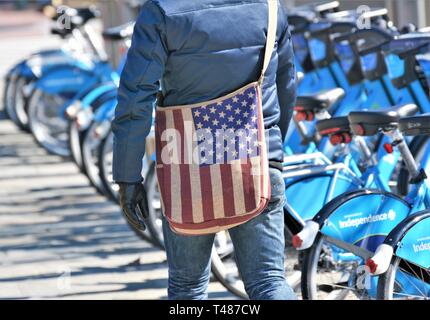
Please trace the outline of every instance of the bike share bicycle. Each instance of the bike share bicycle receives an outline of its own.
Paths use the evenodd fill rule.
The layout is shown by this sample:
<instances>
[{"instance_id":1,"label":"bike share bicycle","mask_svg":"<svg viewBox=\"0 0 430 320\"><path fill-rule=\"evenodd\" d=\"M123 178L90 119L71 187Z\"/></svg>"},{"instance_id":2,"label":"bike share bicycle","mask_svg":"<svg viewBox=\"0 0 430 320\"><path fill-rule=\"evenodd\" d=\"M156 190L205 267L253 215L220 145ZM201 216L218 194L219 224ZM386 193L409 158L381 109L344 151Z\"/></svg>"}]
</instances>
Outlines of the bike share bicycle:
<instances>
[{"instance_id":1,"label":"bike share bicycle","mask_svg":"<svg viewBox=\"0 0 430 320\"><path fill-rule=\"evenodd\" d=\"M391 93L391 99L397 99L397 101L402 102L402 99L405 103L407 99L404 99L404 92L396 92L391 85L391 90L384 90L386 91L390 91L387 93ZM379 176L377 181L381 184L383 183L384 187L388 190L388 184L386 180L389 178L394 168L395 167L391 166L391 173L389 168L385 174L385 176L380 177ZM350 182L355 182L353 177L349 177L347 181L350 187L352 186L353 189L358 189L358 187L362 187L368 183L370 182L366 182L367 178L363 180L365 181L358 184L353 184ZM390 83L388 82L386 78L381 81L376 88L379 88L390 87ZM333 174L334 173L330 173L335 177L335 179L338 183L339 170L340 172L345 169L345 166L342 170L342 168L338 168L337 172ZM321 190L321 184L315 184L319 187L313 191L316 191L311 195L313 196L319 192ZM332 168L325 167L324 170L327 174L328 173L334 169ZM387 161L392 162L396 160L392 157L388 157ZM297 192L292 193L295 194L304 194L298 190L300 190L301 189L297 189ZM371 106L375 107L375 101L378 101L374 99L371 105ZM305 188L301 190L306 190L306 191L309 195L309 190ZM342 193L342 188L340 188L337 192ZM385 165L381 165L381 169L385 169ZM375 81L375 79L371 77L370 81ZM375 89L374 88L374 92L379 92L379 90ZM414 111L413 107L409 112L414 112ZM323 200L322 203L317 209L319 209L324 202ZM302 197L298 200L303 202L303 201ZM393 100L387 100L390 102ZM406 109L408 109L408 106L406 106ZM332 188L328 188L329 191ZM344 189L343 189L344 192L346 190ZM325 190L323 187L322 189ZM384 39L384 37L381 38ZM368 70L367 73L369 73ZM369 88L369 86L366 87ZM287 199L289 199L288 196ZM369 89L368 92L370 91ZM394 90L394 95L393 93ZM410 110L410 105L409 108Z\"/></svg>"},{"instance_id":2,"label":"bike share bicycle","mask_svg":"<svg viewBox=\"0 0 430 320\"><path fill-rule=\"evenodd\" d=\"M117 90L118 82L112 83L102 84L89 92L88 94L68 107L66 111L69 121L68 135L69 137L69 147L71 151L72 157L82 172L87 175L91 183L96 189L100 193L109 197L110 193L104 186L99 176L97 162L99 142L103 139L110 126L110 120L112 119L116 103ZM134 23L128 23L123 25L105 30L103 33L103 37L112 41L118 41L123 44L128 48L130 44ZM123 55L116 73L120 74L125 62L125 55Z\"/></svg>"},{"instance_id":3,"label":"bike share bicycle","mask_svg":"<svg viewBox=\"0 0 430 320\"><path fill-rule=\"evenodd\" d=\"M70 155L70 150L68 144L68 120L66 116L66 111L71 104L85 96L93 90L101 85L111 84L113 89L119 81L119 76L111 67L107 60L107 56L100 44L93 40L94 36L88 33L87 36L93 46L96 53L91 69L84 69L66 66L57 66L51 69L38 80L35 82L33 91L29 99L28 104L29 126L38 143L45 147L50 152L61 155L66 156Z\"/></svg>"},{"instance_id":4,"label":"bike share bicycle","mask_svg":"<svg viewBox=\"0 0 430 320\"><path fill-rule=\"evenodd\" d=\"M361 270L366 260L366 254L371 256L377 247L394 227L411 213L408 203L395 194L378 189L364 189L342 195L327 204L316 216L313 220L320 228L312 247L306 251L303 263L302 282L304 296L308 299L342 297L348 295L352 292L358 298L371 298L376 296L376 278L372 279L365 290L356 284L357 270ZM416 49L428 41L428 36L421 34L401 36L376 49L381 49L385 56L388 68L395 68L389 70L393 83L399 87L407 88L411 98L422 108L428 106L428 98L424 93L424 87L416 73ZM372 135L377 134L378 129L384 129L384 121L390 120L392 124L398 121L399 113L382 112L354 112L349 115L349 121L353 123L352 127L356 135ZM423 168L428 168L428 151L424 151L425 156L421 160ZM404 161L410 158L403 147L400 152ZM333 275L333 270L338 270L337 277L328 279L327 275ZM372 130L366 130L367 126L375 126ZM391 150L390 145L385 145L387 150Z\"/></svg>"},{"instance_id":5,"label":"bike share bicycle","mask_svg":"<svg viewBox=\"0 0 430 320\"><path fill-rule=\"evenodd\" d=\"M233 254L231 243L229 247L228 235L224 235L221 239L221 241L225 244L224 247L229 250L225 250L221 253L223 254L222 258L224 258L224 261L219 261L220 262L224 262L225 264L224 268L223 269L227 272L225 272L223 277L229 281L230 281L233 288L238 288L240 291L240 285L241 285L235 272L238 272L235 269ZM152 181L150 182L154 181L150 179L151 175L148 175L146 181ZM230 258L228 263L226 263L226 258ZM229 267L231 267L231 272L228 271ZM158 216L162 213L158 212ZM152 185L156 185L153 182ZM152 213L151 216L153 216ZM158 233L161 234L161 232Z\"/></svg>"},{"instance_id":6,"label":"bike share bicycle","mask_svg":"<svg viewBox=\"0 0 430 320\"><path fill-rule=\"evenodd\" d=\"M297 273L292 270L287 270L287 272L289 271L291 275L291 278L289 279L296 277L297 280ZM230 275L227 276L231 276L231 278L235 279L239 278L233 273L237 270L234 270L234 267L232 267L232 271ZM344 28L350 27L350 25L346 24L340 24L338 25L341 29ZM311 157L309 156L305 156L300 159L296 157L296 161L298 161L305 158L311 159ZM311 96L306 99L311 100ZM306 191L306 194L309 194L309 191ZM321 188L321 186L319 183L319 188ZM303 195L303 192L299 193ZM298 281L296 280L297 281L296 283L298 284ZM300 173L301 175L304 173ZM235 281L239 282L238 280ZM330 65L330 64L331 63L327 64ZM316 99L312 100L315 101L315 100ZM338 192L341 193L341 191ZM231 255L233 254L231 253L230 253ZM336 25L335 28L337 27ZM300 279L299 277L298 280ZM328 169L327 171L329 171ZM303 201L302 199L301 201ZM300 101L300 98L299 99ZM287 198L288 200L288 197ZM322 204L321 205L322 207Z\"/></svg>"},{"instance_id":7,"label":"bike share bicycle","mask_svg":"<svg viewBox=\"0 0 430 320\"><path fill-rule=\"evenodd\" d=\"M374 275L378 275L377 298L386 300L391 299L417 299L430 300L430 252L429 248L430 210L427 209L411 214L391 231L386 238L383 244L379 246L374 257L368 260L366 264ZM413 185L414 189L408 198L414 211L423 205L428 209L430 202L430 192L428 186L428 180L424 181L423 171L417 168L411 153L404 158L406 166L415 183L421 180L418 184ZM399 131L404 135L429 137L430 133L430 116L423 116L404 118L399 121ZM396 143L402 144L402 135L398 131L394 134Z\"/></svg>"},{"instance_id":8,"label":"bike share bicycle","mask_svg":"<svg viewBox=\"0 0 430 320\"><path fill-rule=\"evenodd\" d=\"M55 25L51 28L51 33L57 35L63 39L63 44L61 49L44 50L36 53L14 66L8 73L5 78L4 103L6 113L11 120L19 127L24 130L29 130L28 124L27 103L30 94L35 81L43 76L47 71L56 66L73 66L83 69L91 69L91 57L94 53L80 31L86 27L90 33L92 28L86 26L99 15L98 11L93 8L89 8L73 9L69 8L64 12L69 16L72 23L70 29L66 29ZM58 14L51 17L53 21L58 20Z\"/></svg>"}]
</instances>

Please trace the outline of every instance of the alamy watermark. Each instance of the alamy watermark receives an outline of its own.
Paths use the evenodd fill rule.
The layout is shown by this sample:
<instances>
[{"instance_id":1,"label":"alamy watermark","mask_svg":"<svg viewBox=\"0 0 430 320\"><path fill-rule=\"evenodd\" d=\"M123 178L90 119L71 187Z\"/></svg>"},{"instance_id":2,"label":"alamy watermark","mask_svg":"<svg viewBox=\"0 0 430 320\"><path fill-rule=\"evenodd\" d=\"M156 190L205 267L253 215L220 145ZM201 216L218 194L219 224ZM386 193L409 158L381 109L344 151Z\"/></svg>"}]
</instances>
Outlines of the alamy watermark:
<instances>
[{"instance_id":1,"label":"alamy watermark","mask_svg":"<svg viewBox=\"0 0 430 320\"><path fill-rule=\"evenodd\" d=\"M371 9L369 6L365 5L360 5L356 10L358 16L356 24L357 28L361 30L362 29L371 29L371 19L369 16L365 15L371 11Z\"/></svg>"},{"instance_id":2,"label":"alamy watermark","mask_svg":"<svg viewBox=\"0 0 430 320\"><path fill-rule=\"evenodd\" d=\"M218 129L214 130L203 128L193 131L193 122L184 121L184 131L181 132L175 129L167 129L162 132L160 138L162 143L165 143L161 150L161 162L166 165L175 164L189 164L206 165L226 163L230 163L236 160L246 162L248 158L259 156L261 143L258 138L259 133L258 129L254 128L233 130L234 129Z\"/></svg>"},{"instance_id":3,"label":"alamy watermark","mask_svg":"<svg viewBox=\"0 0 430 320\"><path fill-rule=\"evenodd\" d=\"M371 289L371 273L369 267L365 265L361 265L357 267L356 272L356 288L359 290L367 290Z\"/></svg>"},{"instance_id":4,"label":"alamy watermark","mask_svg":"<svg viewBox=\"0 0 430 320\"><path fill-rule=\"evenodd\" d=\"M60 6L58 7L57 8L57 14L56 25L58 29L63 29L70 30L71 28L71 17L68 13L67 11L71 9L66 6Z\"/></svg>"}]
</instances>

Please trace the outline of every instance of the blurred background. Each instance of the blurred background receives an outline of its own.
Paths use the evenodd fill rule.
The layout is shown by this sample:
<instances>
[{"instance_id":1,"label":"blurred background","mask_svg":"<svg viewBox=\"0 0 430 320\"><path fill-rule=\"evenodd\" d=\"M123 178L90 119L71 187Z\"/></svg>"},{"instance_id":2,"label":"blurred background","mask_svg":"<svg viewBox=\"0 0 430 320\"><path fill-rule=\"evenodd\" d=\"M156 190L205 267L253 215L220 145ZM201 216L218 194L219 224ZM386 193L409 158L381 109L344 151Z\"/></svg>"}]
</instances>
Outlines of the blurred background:
<instances>
[{"instance_id":1,"label":"blurred background","mask_svg":"<svg viewBox=\"0 0 430 320\"><path fill-rule=\"evenodd\" d=\"M97 5L101 12L101 19L105 28L119 25L135 18L138 13L140 5L148 0L0 0L0 10L29 10L50 4L57 6L62 4L74 7L79 7L91 5ZM366 5L374 7L382 7L387 8L390 17L396 26L402 26L413 22L419 29L430 25L430 1L426 0L340 0L342 10L354 10L362 5ZM312 0L284 0L288 7L292 7L316 2ZM118 57L114 46L108 44L108 49L111 58L114 63L118 63Z\"/></svg>"}]
</instances>

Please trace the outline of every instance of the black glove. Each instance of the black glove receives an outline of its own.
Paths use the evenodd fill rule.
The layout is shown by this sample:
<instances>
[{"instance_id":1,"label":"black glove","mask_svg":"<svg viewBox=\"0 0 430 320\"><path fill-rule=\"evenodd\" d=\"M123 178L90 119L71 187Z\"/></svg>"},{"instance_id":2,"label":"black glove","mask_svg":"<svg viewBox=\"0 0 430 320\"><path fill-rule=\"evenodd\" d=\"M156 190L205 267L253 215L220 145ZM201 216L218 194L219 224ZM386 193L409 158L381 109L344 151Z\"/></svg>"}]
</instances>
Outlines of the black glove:
<instances>
[{"instance_id":1,"label":"black glove","mask_svg":"<svg viewBox=\"0 0 430 320\"><path fill-rule=\"evenodd\" d=\"M119 198L120 206L124 215L127 220L134 228L142 231L146 230L145 220L149 217L149 211L147 198L146 191L142 183L118 183L119 187Z\"/></svg>"}]
</instances>

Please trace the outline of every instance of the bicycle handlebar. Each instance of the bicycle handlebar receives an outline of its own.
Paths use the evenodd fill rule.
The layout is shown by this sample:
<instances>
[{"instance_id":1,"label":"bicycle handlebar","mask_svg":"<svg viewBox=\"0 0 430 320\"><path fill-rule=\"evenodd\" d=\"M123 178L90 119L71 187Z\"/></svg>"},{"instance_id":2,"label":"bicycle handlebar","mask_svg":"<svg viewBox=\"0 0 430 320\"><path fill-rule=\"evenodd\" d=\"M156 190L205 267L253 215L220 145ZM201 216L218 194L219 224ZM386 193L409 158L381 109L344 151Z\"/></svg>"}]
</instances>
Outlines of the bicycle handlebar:
<instances>
[{"instance_id":1,"label":"bicycle handlebar","mask_svg":"<svg viewBox=\"0 0 430 320\"><path fill-rule=\"evenodd\" d=\"M430 37L428 38L424 38L424 41L420 42L415 45L411 47L404 48L400 47L396 48L390 48L390 43L400 42L404 40L409 40L407 39L396 39L392 41L388 41L383 47L382 50L386 54L395 54L399 56L400 58L404 59L410 56L418 54L423 49L429 46L430 46Z\"/></svg>"}]
</instances>

